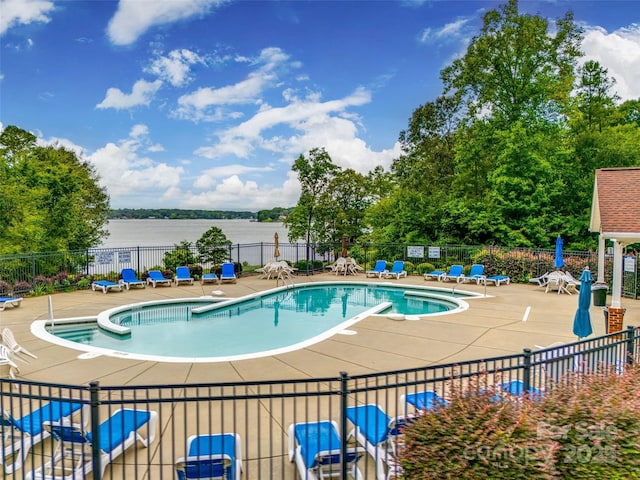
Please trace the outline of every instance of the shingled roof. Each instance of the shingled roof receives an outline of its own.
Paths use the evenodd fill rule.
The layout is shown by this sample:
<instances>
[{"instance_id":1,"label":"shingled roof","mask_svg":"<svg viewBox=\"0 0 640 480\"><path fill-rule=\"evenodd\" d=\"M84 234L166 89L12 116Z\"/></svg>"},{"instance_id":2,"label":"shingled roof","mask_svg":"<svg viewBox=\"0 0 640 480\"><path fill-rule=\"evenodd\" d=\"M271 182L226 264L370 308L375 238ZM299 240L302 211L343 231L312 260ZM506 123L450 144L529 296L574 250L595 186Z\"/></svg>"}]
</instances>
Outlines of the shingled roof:
<instances>
[{"instance_id":1,"label":"shingled roof","mask_svg":"<svg viewBox=\"0 0 640 480\"><path fill-rule=\"evenodd\" d=\"M634 243L640 241L640 167L632 167L628 168L609 168L596 170L591 214L590 231L600 233L607 238L625 239L627 243Z\"/></svg>"}]
</instances>

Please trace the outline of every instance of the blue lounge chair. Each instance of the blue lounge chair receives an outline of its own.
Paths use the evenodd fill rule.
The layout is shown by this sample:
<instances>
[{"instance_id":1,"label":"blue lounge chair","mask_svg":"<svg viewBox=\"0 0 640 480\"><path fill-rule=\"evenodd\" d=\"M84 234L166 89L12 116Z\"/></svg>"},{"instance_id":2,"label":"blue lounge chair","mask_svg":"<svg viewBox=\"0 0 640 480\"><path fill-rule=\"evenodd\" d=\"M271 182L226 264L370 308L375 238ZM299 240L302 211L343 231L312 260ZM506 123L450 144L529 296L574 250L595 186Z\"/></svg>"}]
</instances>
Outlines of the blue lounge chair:
<instances>
[{"instance_id":1,"label":"blue lounge chair","mask_svg":"<svg viewBox=\"0 0 640 480\"><path fill-rule=\"evenodd\" d=\"M121 270L121 278L119 282L122 286L123 284L128 291L132 287L140 287L145 288L146 286L145 282L139 279L136 274L135 270L131 268L126 268Z\"/></svg>"},{"instance_id":2,"label":"blue lounge chair","mask_svg":"<svg viewBox=\"0 0 640 480\"><path fill-rule=\"evenodd\" d=\"M289 460L296 463L301 478L308 480L315 480L329 476L341 476L341 442L336 421L319 421L317 422L299 423L290 425L288 430L289 440ZM347 448L346 461L349 473L354 479L363 479L362 475L358 467L357 463L366 452L362 447Z\"/></svg>"},{"instance_id":3,"label":"blue lounge chair","mask_svg":"<svg viewBox=\"0 0 640 480\"><path fill-rule=\"evenodd\" d=\"M187 442L187 457L183 457L176 460L176 469L178 480L192 480L199 479L206 480L219 479L240 480L242 469L241 444L239 435L235 433L225 433L210 435L192 435Z\"/></svg>"},{"instance_id":4,"label":"blue lounge chair","mask_svg":"<svg viewBox=\"0 0 640 480\"><path fill-rule=\"evenodd\" d=\"M160 270L150 270L148 273L147 284L152 284L153 288L156 288L157 285L166 285L171 286L171 279L165 278Z\"/></svg>"},{"instance_id":5,"label":"blue lounge chair","mask_svg":"<svg viewBox=\"0 0 640 480\"><path fill-rule=\"evenodd\" d=\"M439 280L441 276L445 274L447 272L440 270L435 270L424 274L424 279L427 280L433 279L434 280Z\"/></svg>"},{"instance_id":6,"label":"blue lounge chair","mask_svg":"<svg viewBox=\"0 0 640 480\"><path fill-rule=\"evenodd\" d=\"M89 405L68 401L52 401L17 419L8 412L2 409L2 417L0 421L3 444L2 450L3 454L0 462L4 465L6 473L10 474L21 468L31 449L50 436L50 432L43 428L43 422L54 422L69 421L72 415L79 413L80 421L86 424L89 418ZM7 465L6 460L13 457L13 463ZM80 412L84 406L84 411Z\"/></svg>"},{"instance_id":7,"label":"blue lounge chair","mask_svg":"<svg viewBox=\"0 0 640 480\"><path fill-rule=\"evenodd\" d=\"M484 280L484 284L486 285L492 282L495 286L499 286L503 283L507 285L510 283L510 277L505 275L496 275L494 276L490 276L485 278Z\"/></svg>"},{"instance_id":8,"label":"blue lounge chair","mask_svg":"<svg viewBox=\"0 0 640 480\"><path fill-rule=\"evenodd\" d=\"M210 272L212 273L204 273L201 278L201 284L213 282L214 283L219 283L219 278L216 273Z\"/></svg>"},{"instance_id":9,"label":"blue lounge chair","mask_svg":"<svg viewBox=\"0 0 640 480\"><path fill-rule=\"evenodd\" d=\"M402 469L398 461L398 446L401 442L404 427L416 418L411 416L389 417L378 404L368 404L357 406L347 407L346 415L350 422L354 425L354 429L349 433L349 438L355 438L357 442L367 450L376 463L376 480L383 480L400 476Z\"/></svg>"},{"instance_id":10,"label":"blue lounge chair","mask_svg":"<svg viewBox=\"0 0 640 480\"><path fill-rule=\"evenodd\" d=\"M184 282L193 285L195 279L191 276L189 268L186 266L181 266L176 268L176 275L174 279L176 286Z\"/></svg>"},{"instance_id":11,"label":"blue lounge chair","mask_svg":"<svg viewBox=\"0 0 640 480\"><path fill-rule=\"evenodd\" d=\"M121 292L123 287L120 283L117 283L106 280L101 280L99 281L94 281L91 285L93 291L100 290L105 294L110 290L117 290Z\"/></svg>"},{"instance_id":12,"label":"blue lounge chair","mask_svg":"<svg viewBox=\"0 0 640 480\"><path fill-rule=\"evenodd\" d=\"M222 265L220 278L220 282L227 282L236 283L237 278L235 274L235 268L233 263L223 263Z\"/></svg>"},{"instance_id":13,"label":"blue lounge chair","mask_svg":"<svg viewBox=\"0 0 640 480\"><path fill-rule=\"evenodd\" d=\"M404 269L404 261L398 260L393 262L392 269L389 271L384 273L384 278L394 277L397 279L407 276L407 272Z\"/></svg>"},{"instance_id":14,"label":"blue lounge chair","mask_svg":"<svg viewBox=\"0 0 640 480\"><path fill-rule=\"evenodd\" d=\"M524 395L524 382L520 380L514 380L502 383L500 387L504 392L509 394L515 397L520 397ZM538 398L542 396L543 392L539 389L530 385L528 392L532 398Z\"/></svg>"},{"instance_id":15,"label":"blue lounge chair","mask_svg":"<svg viewBox=\"0 0 640 480\"><path fill-rule=\"evenodd\" d=\"M0 311L1 311L5 310L6 306L10 305L15 308L19 307L23 299L20 297L0 297Z\"/></svg>"},{"instance_id":16,"label":"blue lounge chair","mask_svg":"<svg viewBox=\"0 0 640 480\"><path fill-rule=\"evenodd\" d=\"M459 280L459 278L463 276L463 265L452 265L449 270L449 272L445 273L439 277L439 280L442 281L455 280L457 283Z\"/></svg>"},{"instance_id":17,"label":"blue lounge chair","mask_svg":"<svg viewBox=\"0 0 640 480\"><path fill-rule=\"evenodd\" d=\"M387 262L384 260L377 260L375 265L373 269L365 272L367 278L368 277L372 276L376 276L381 279L383 275L388 272L387 268Z\"/></svg>"},{"instance_id":18,"label":"blue lounge chair","mask_svg":"<svg viewBox=\"0 0 640 480\"><path fill-rule=\"evenodd\" d=\"M423 391L406 394L401 395L400 400L401 405L404 405L405 409L405 416L406 414L406 407L411 406L417 410L432 410L440 406L446 406L448 402L435 392L429 390L427 391Z\"/></svg>"},{"instance_id":19,"label":"blue lounge chair","mask_svg":"<svg viewBox=\"0 0 640 480\"><path fill-rule=\"evenodd\" d=\"M471 268L469 275L463 275L457 278L458 283L462 283L474 281L479 285L480 283L484 281L485 277L484 272L484 265L480 264L474 264Z\"/></svg>"},{"instance_id":20,"label":"blue lounge chair","mask_svg":"<svg viewBox=\"0 0 640 480\"><path fill-rule=\"evenodd\" d=\"M82 426L65 422L54 422L48 421L43 423L43 428L51 434L56 441L56 446L52 459L42 466L31 472L27 478L34 480L72 480L85 478L93 468L92 450L94 446L92 442L93 436L92 432L86 432ZM104 472L108 464L123 453L139 440L145 448L154 441L157 427L157 412L145 410L119 409L100 425L98 430L100 463L100 478L104 478ZM139 433L144 429L148 432L146 438ZM60 468L64 465L65 469Z\"/></svg>"}]
</instances>

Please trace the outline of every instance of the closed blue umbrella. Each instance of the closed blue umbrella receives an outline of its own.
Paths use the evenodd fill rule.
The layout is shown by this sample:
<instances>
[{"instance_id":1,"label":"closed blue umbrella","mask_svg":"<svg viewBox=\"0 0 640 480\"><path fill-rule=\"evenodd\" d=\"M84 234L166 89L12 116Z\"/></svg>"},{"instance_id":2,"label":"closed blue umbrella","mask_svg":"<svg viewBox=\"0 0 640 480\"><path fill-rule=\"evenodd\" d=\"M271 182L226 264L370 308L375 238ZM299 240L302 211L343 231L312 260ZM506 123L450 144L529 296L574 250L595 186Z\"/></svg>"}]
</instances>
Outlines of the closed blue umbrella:
<instances>
[{"instance_id":1,"label":"closed blue umbrella","mask_svg":"<svg viewBox=\"0 0 640 480\"><path fill-rule=\"evenodd\" d=\"M554 268L559 269L563 267L564 265L562 249L563 251L563 241L560 235L559 234L556 240L555 255L554 264Z\"/></svg>"},{"instance_id":2,"label":"closed blue umbrella","mask_svg":"<svg viewBox=\"0 0 640 480\"><path fill-rule=\"evenodd\" d=\"M589 335L593 333L589 312L591 287L593 279L589 269L585 268L580 277L580 289L578 301L578 308L574 317L573 332L579 338L587 337Z\"/></svg>"}]
</instances>

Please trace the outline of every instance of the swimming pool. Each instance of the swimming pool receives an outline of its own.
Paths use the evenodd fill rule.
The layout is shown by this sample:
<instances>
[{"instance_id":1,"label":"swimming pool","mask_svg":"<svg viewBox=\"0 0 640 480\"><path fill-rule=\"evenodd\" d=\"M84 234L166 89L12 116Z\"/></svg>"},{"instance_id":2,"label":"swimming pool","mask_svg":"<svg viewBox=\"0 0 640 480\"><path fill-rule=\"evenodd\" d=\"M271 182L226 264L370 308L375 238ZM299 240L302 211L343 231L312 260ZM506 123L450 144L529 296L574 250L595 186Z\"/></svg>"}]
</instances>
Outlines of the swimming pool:
<instances>
[{"instance_id":1,"label":"swimming pool","mask_svg":"<svg viewBox=\"0 0 640 480\"><path fill-rule=\"evenodd\" d=\"M210 362L246 359L278 354L306 347L339 333L352 333L348 327L373 314L383 315L396 319L418 319L423 315L451 313L468 308L468 304L459 298L452 297L449 291L429 289L414 286L339 282L320 282L278 288L235 299L218 299L211 297L150 302L122 306L101 312L98 316L80 321L76 319L58 319L31 329L35 334L52 342L88 352L84 356L107 355L157 361L188 362ZM456 297L473 296L465 292L456 292Z\"/></svg>"}]
</instances>

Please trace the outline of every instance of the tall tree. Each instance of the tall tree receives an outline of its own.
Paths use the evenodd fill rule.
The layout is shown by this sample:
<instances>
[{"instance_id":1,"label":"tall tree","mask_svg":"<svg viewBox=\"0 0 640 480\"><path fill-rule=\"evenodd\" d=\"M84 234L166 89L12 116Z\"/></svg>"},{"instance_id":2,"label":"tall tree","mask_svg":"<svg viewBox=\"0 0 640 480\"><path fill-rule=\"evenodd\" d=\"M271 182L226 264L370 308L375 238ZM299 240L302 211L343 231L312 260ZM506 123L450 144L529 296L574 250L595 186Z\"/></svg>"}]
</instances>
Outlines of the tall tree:
<instances>
[{"instance_id":1,"label":"tall tree","mask_svg":"<svg viewBox=\"0 0 640 480\"><path fill-rule=\"evenodd\" d=\"M320 239L318 234L322 231L320 221L317 229L315 224L317 212L320 206L321 199L329 187L333 178L339 170L338 166L333 163L331 158L324 148L315 148L309 151L308 156L300 155L293 164L292 170L297 173L301 188L301 192L298 202L287 219L283 222L288 228L289 241L294 242L303 237L308 245Z\"/></svg>"},{"instance_id":2,"label":"tall tree","mask_svg":"<svg viewBox=\"0 0 640 480\"><path fill-rule=\"evenodd\" d=\"M33 135L15 126L9 126L0 133L0 202L0 212L4 215L0 232L0 253L16 253L34 251L51 251L80 250L98 245L107 234L105 228L109 207L109 198L104 188L99 185L98 177L93 167L88 163L79 159L74 152L58 146L37 146Z\"/></svg>"},{"instance_id":3,"label":"tall tree","mask_svg":"<svg viewBox=\"0 0 640 480\"><path fill-rule=\"evenodd\" d=\"M533 121L554 118L565 109L573 86L575 61L580 55L581 30L577 27L570 12L556 22L555 33L550 32L548 21L540 16L519 14L517 0L509 0L507 4L485 14L480 35L473 39L464 56L456 60L449 66L442 70L441 75L447 93L454 92L461 95L468 110L469 118L488 116L501 120L505 125L520 120Z\"/></svg>"}]
</instances>

